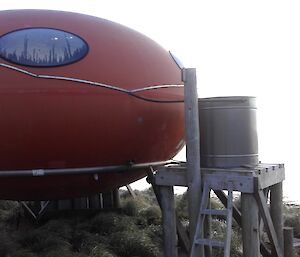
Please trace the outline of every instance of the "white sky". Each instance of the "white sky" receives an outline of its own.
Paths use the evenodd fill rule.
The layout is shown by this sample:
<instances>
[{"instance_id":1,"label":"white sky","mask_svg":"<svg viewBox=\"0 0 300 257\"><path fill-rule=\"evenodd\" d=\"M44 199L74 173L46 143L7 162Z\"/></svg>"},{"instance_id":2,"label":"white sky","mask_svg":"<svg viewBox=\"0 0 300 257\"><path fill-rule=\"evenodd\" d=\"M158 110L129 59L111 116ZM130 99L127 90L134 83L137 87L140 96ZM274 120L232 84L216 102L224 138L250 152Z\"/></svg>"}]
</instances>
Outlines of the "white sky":
<instances>
[{"instance_id":1,"label":"white sky","mask_svg":"<svg viewBox=\"0 0 300 257\"><path fill-rule=\"evenodd\" d=\"M285 163L286 167L285 195L290 199L300 201L300 187L298 183L300 176L298 169L298 155L300 143L298 88L300 81L300 1L276 1L257 0L247 1L237 0L167 1L158 0L146 1L102 1L88 0L84 1L54 0L33 1L11 0L1 2L0 9L53 9L80 12L112 20L144 33L178 56L184 63L186 67L196 67L198 74L199 97L239 95L248 95L257 96L258 100L259 152L261 161L270 162Z\"/></svg>"}]
</instances>

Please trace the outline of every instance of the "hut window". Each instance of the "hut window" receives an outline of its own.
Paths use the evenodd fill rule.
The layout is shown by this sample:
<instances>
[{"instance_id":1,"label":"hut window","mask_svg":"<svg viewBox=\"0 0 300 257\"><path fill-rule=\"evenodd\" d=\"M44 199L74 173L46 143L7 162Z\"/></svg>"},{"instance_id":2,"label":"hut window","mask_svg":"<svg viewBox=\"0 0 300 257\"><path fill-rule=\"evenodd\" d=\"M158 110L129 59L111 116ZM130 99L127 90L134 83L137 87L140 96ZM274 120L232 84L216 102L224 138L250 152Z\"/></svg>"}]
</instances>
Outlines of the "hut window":
<instances>
[{"instance_id":1,"label":"hut window","mask_svg":"<svg viewBox=\"0 0 300 257\"><path fill-rule=\"evenodd\" d=\"M8 61L21 65L41 67L48 67L64 65L76 62L82 59L88 53L88 44L81 38L71 33L60 30L47 28L31 28L27 29L22 29L8 33L0 37L0 57Z\"/></svg>"}]
</instances>

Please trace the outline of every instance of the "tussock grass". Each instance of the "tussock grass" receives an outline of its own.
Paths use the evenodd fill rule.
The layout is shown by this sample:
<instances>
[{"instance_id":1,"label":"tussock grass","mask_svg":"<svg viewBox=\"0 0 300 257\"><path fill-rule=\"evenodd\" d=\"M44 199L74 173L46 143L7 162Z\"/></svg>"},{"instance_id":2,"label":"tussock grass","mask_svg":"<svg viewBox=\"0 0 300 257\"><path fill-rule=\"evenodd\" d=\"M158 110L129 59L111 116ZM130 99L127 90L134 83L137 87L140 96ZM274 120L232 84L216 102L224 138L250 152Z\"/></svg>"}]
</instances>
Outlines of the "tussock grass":
<instances>
[{"instance_id":1,"label":"tussock grass","mask_svg":"<svg viewBox=\"0 0 300 257\"><path fill-rule=\"evenodd\" d=\"M146 221L146 225L160 225L161 223L161 211L159 207L157 206L152 206L144 208L139 211L139 216L145 220Z\"/></svg>"},{"instance_id":2,"label":"tussock grass","mask_svg":"<svg viewBox=\"0 0 300 257\"><path fill-rule=\"evenodd\" d=\"M123 206L121 212L99 212L93 215L86 216L76 213L67 217L63 215L47 220L42 221L40 224L30 223L23 215L20 226L16 231L18 220L21 213L19 203L8 201L0 201L0 256L7 257L128 257L161 257L161 238L162 234L161 223L161 216L159 208L155 202L155 196L151 190L146 190L145 192L141 192L135 200L125 195L123 201Z\"/></svg>"},{"instance_id":3,"label":"tussock grass","mask_svg":"<svg viewBox=\"0 0 300 257\"><path fill-rule=\"evenodd\" d=\"M294 236L300 238L300 206L288 203L284 205L284 225L289 227L293 227L294 229Z\"/></svg>"},{"instance_id":4,"label":"tussock grass","mask_svg":"<svg viewBox=\"0 0 300 257\"><path fill-rule=\"evenodd\" d=\"M38 256L29 250L27 249L19 249L15 251L12 255L8 255L8 256L17 257L36 257Z\"/></svg>"},{"instance_id":5,"label":"tussock grass","mask_svg":"<svg viewBox=\"0 0 300 257\"><path fill-rule=\"evenodd\" d=\"M112 248L117 254L118 256L127 257L137 256L152 257L156 257L161 256L158 246L153 243L151 239L147 234L147 233L143 231L136 230L134 231L123 231L117 232L112 235L110 243Z\"/></svg>"},{"instance_id":6,"label":"tussock grass","mask_svg":"<svg viewBox=\"0 0 300 257\"><path fill-rule=\"evenodd\" d=\"M66 217L62 216L43 221L41 224L36 224L30 223L23 218L18 229L17 229L18 218L20 214L20 206L17 202L4 201L0 201L0 256L7 257L130 257L162 257L163 235L161 221L161 213L152 190L148 189L139 193L137 199L133 199L124 193L122 201L123 205L121 212L100 212L88 216L75 213ZM284 207L284 215L285 225L294 227L295 235L300 237L300 206L287 204ZM233 225L232 240L231 257L242 257L242 248L240 228L236 225ZM177 211L181 219L188 228L187 215L187 194L175 196ZM211 231L214 239L222 240L224 236L225 226L225 221L222 219L214 219L212 225ZM214 198L212 198L212 208L219 209L224 208L222 204ZM219 257L223 256L223 251L216 248L213 252L213 257Z\"/></svg>"},{"instance_id":7,"label":"tussock grass","mask_svg":"<svg viewBox=\"0 0 300 257\"><path fill-rule=\"evenodd\" d=\"M20 246L15 242L13 237L2 227L1 229L0 236L0 256L10 256L12 253L14 248L16 248Z\"/></svg>"},{"instance_id":8,"label":"tussock grass","mask_svg":"<svg viewBox=\"0 0 300 257\"><path fill-rule=\"evenodd\" d=\"M93 248L88 256L91 257L117 257L117 255L116 254L111 252L111 251L107 249L107 246L104 246L100 244L99 244Z\"/></svg>"},{"instance_id":9,"label":"tussock grass","mask_svg":"<svg viewBox=\"0 0 300 257\"><path fill-rule=\"evenodd\" d=\"M17 221L19 214L20 216L21 207L19 203L14 201L12 201L0 200L0 223L4 223L6 224L10 223L14 223Z\"/></svg>"}]
</instances>

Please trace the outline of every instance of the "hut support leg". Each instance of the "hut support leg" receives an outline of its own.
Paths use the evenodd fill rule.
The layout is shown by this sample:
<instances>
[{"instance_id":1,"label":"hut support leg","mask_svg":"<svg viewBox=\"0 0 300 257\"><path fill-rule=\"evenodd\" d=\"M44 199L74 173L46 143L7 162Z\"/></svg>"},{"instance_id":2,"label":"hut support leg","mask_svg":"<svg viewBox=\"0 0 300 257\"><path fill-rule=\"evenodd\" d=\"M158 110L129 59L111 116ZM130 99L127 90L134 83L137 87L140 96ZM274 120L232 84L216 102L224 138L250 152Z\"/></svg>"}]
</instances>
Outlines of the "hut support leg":
<instances>
[{"instance_id":1,"label":"hut support leg","mask_svg":"<svg viewBox=\"0 0 300 257\"><path fill-rule=\"evenodd\" d=\"M112 191L113 205L114 208L119 208L121 207L120 196L119 192L119 188L117 188Z\"/></svg>"}]
</instances>

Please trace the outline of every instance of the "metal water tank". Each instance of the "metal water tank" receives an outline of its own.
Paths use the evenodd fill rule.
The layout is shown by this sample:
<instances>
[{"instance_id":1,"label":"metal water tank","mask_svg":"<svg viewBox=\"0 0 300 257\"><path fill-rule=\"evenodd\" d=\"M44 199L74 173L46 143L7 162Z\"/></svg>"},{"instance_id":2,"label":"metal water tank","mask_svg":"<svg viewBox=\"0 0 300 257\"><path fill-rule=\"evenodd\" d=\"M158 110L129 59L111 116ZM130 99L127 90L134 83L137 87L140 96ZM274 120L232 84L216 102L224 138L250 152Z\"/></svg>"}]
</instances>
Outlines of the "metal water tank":
<instances>
[{"instance_id":1,"label":"metal water tank","mask_svg":"<svg viewBox=\"0 0 300 257\"><path fill-rule=\"evenodd\" d=\"M258 164L258 144L256 118L256 98L247 96L235 96L233 97L221 97L205 98L199 99L199 120L200 131L201 163L201 167L217 167L224 168L246 166L254 166Z\"/></svg>"}]
</instances>

